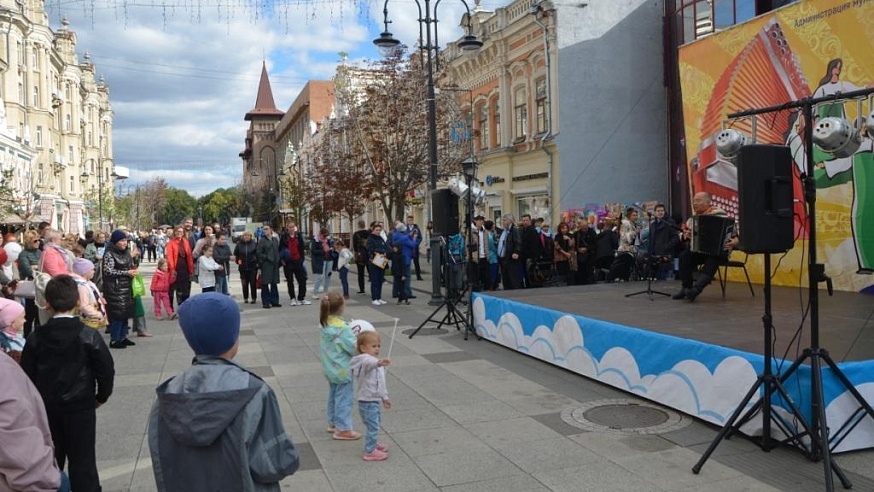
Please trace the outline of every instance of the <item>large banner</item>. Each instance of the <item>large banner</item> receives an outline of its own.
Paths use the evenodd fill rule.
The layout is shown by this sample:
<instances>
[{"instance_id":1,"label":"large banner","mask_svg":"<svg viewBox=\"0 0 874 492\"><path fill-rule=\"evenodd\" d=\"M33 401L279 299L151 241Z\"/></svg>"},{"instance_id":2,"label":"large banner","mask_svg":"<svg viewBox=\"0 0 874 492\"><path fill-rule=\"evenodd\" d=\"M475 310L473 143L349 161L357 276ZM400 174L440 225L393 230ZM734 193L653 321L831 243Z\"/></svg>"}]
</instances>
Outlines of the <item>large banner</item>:
<instances>
[{"instance_id":1,"label":"large banner","mask_svg":"<svg viewBox=\"0 0 874 492\"><path fill-rule=\"evenodd\" d=\"M710 191L717 205L735 215L737 211L737 168L716 152L716 135L724 128L731 127L755 138L756 143L786 144L791 148L795 166L795 246L783 260L773 282L778 285L806 285L808 221L800 179L807 167L802 138L806 123L797 110L777 112L752 118L727 121L728 113L777 105L811 96L820 97L874 86L874 0L807 0L778 10L681 47L679 55L689 176L693 191ZM818 260L824 263L836 289L874 293L874 141L866 135L864 121L874 110L869 100L822 104L813 111L816 118L831 116L843 117L862 129L862 145L852 155L838 158L817 148L814 157L817 198L816 216ZM763 277L763 257L757 254L748 258L748 264L760 283Z\"/></svg>"}]
</instances>

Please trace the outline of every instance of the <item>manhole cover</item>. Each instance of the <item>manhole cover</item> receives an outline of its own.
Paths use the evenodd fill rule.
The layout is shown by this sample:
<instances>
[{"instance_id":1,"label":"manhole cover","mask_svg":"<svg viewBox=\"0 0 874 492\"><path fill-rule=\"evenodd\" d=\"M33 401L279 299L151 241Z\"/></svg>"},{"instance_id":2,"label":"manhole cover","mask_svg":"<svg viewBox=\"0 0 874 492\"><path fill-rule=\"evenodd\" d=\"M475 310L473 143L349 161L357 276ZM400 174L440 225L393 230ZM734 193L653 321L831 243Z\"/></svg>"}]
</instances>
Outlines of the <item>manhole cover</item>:
<instances>
[{"instance_id":1,"label":"manhole cover","mask_svg":"<svg viewBox=\"0 0 874 492\"><path fill-rule=\"evenodd\" d=\"M691 419L677 412L644 401L629 399L608 399L588 402L581 407L566 409L562 412L562 418L566 423L584 430L625 434L658 434L673 431L684 427L691 423Z\"/></svg>"},{"instance_id":2,"label":"manhole cover","mask_svg":"<svg viewBox=\"0 0 874 492\"><path fill-rule=\"evenodd\" d=\"M441 328L423 328L414 336L423 336L444 335L449 333L448 330ZM410 335L415 332L415 329L402 330L402 334L406 335Z\"/></svg>"},{"instance_id":3,"label":"manhole cover","mask_svg":"<svg viewBox=\"0 0 874 492\"><path fill-rule=\"evenodd\" d=\"M621 429L626 428L649 427L662 424L667 421L669 417L664 411L649 407L633 404L628 405L605 405L593 408L584 412L583 416L589 421L612 428L616 428Z\"/></svg>"}]
</instances>

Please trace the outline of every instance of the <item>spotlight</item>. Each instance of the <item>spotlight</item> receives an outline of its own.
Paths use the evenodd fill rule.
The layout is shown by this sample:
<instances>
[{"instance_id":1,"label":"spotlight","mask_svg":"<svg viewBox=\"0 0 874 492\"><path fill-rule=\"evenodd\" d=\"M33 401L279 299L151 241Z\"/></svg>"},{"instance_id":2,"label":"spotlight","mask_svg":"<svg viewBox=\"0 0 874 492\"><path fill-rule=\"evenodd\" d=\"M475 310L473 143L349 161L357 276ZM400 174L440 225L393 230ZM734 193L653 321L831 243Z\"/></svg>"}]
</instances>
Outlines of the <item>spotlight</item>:
<instances>
[{"instance_id":1,"label":"spotlight","mask_svg":"<svg viewBox=\"0 0 874 492\"><path fill-rule=\"evenodd\" d=\"M719 154L729 161L734 162L739 154L741 148L751 142L751 139L743 133L734 129L726 129L717 134L716 143L717 150Z\"/></svg>"},{"instance_id":2,"label":"spotlight","mask_svg":"<svg viewBox=\"0 0 874 492\"><path fill-rule=\"evenodd\" d=\"M828 117L819 121L813 129L813 141L817 145L824 151L831 154L835 157L840 158L850 157L857 151L861 144L861 137L858 130L846 119L834 117Z\"/></svg>"},{"instance_id":3,"label":"spotlight","mask_svg":"<svg viewBox=\"0 0 874 492\"><path fill-rule=\"evenodd\" d=\"M469 188L463 181L456 178L451 178L448 182L448 189L454 194L460 197L464 197L468 191Z\"/></svg>"}]
</instances>

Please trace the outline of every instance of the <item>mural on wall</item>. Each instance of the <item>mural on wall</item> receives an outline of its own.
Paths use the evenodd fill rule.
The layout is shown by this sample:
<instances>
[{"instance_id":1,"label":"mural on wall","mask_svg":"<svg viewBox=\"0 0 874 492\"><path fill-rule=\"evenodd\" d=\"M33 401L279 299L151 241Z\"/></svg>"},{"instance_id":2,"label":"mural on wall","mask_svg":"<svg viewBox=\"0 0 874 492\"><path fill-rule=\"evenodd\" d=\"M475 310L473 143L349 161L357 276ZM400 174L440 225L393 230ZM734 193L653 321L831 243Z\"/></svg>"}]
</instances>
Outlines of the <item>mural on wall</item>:
<instances>
[{"instance_id":1,"label":"mural on wall","mask_svg":"<svg viewBox=\"0 0 874 492\"><path fill-rule=\"evenodd\" d=\"M800 179L808 167L803 147L804 120L795 109L743 119L725 120L729 113L777 105L809 97L820 97L874 86L874 1L808 0L778 10L682 47L679 55L689 176L693 192L708 191L717 205L735 215L737 211L737 168L716 151L716 135L724 128L732 127L762 143L789 145L794 161L795 224L796 242L773 279L774 285L806 285L806 254L809 226ZM867 128L869 122L874 123L874 99L821 104L813 111L816 118L835 116L845 118L861 131L862 145L850 155L838 157L815 147L814 162L817 191L817 245L819 257L838 290L874 292L874 131ZM758 254L749 258L748 266L759 283L763 278L763 258Z\"/></svg>"}]
</instances>

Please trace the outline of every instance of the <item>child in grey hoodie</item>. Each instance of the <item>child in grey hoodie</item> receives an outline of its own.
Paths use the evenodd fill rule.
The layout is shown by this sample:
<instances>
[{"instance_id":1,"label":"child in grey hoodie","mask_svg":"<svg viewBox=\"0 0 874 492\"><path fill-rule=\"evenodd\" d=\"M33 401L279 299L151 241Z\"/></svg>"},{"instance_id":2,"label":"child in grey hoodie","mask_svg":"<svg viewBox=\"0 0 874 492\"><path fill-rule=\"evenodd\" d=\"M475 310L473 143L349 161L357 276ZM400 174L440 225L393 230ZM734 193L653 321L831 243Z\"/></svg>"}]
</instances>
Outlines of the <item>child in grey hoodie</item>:
<instances>
[{"instance_id":1,"label":"child in grey hoodie","mask_svg":"<svg viewBox=\"0 0 874 492\"><path fill-rule=\"evenodd\" d=\"M375 331L362 331L357 338L356 348L359 354L352 358L350 367L355 383L355 396L358 401L361 418L367 427L363 460L368 461L381 461L387 459L388 446L377 443L381 417L380 402L389 410L393 405L389 399L385 379L385 367L391 364L389 359L378 359L380 347L380 340L379 333Z\"/></svg>"}]
</instances>

